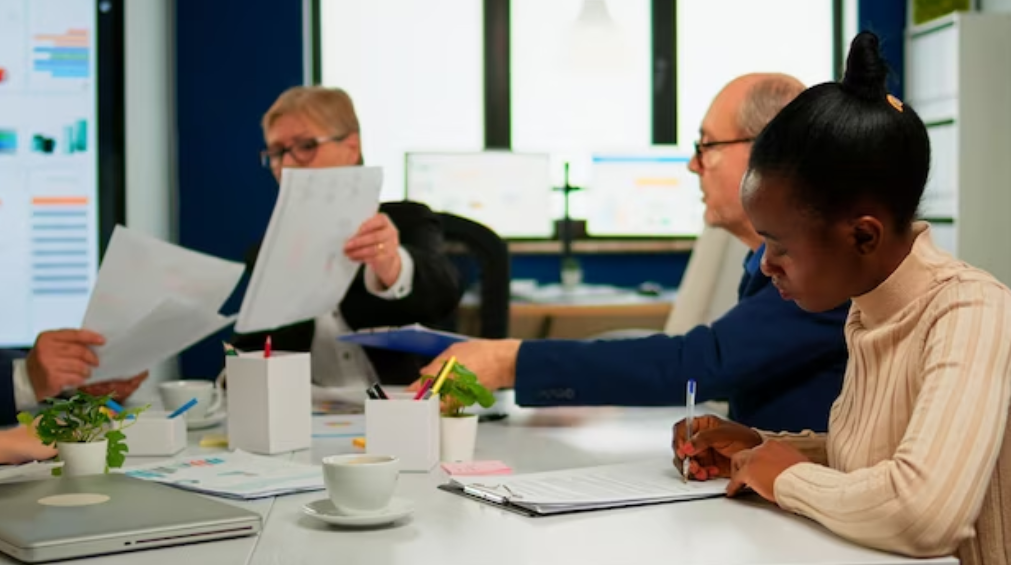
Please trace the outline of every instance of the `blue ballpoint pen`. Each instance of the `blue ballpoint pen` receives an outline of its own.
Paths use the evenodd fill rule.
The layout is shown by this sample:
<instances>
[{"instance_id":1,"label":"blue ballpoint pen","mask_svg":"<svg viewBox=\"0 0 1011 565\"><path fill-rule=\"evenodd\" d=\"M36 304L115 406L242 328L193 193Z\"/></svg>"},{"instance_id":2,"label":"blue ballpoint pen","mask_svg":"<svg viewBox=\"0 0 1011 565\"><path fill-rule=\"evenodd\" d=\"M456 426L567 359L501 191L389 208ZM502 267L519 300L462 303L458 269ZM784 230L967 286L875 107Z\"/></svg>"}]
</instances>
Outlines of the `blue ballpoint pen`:
<instances>
[{"instance_id":1,"label":"blue ballpoint pen","mask_svg":"<svg viewBox=\"0 0 1011 565\"><path fill-rule=\"evenodd\" d=\"M686 416L685 420L686 428L686 436L685 440L687 444L692 436L696 386L694 379L687 382L686 407ZM682 470L683 480L687 483L690 467L690 458L686 455L683 461Z\"/></svg>"},{"instance_id":2,"label":"blue ballpoint pen","mask_svg":"<svg viewBox=\"0 0 1011 565\"><path fill-rule=\"evenodd\" d=\"M181 406L173 412L166 418L171 419L178 417L183 414L199 402L196 397Z\"/></svg>"},{"instance_id":3,"label":"blue ballpoint pen","mask_svg":"<svg viewBox=\"0 0 1011 565\"><path fill-rule=\"evenodd\" d=\"M114 400L110 398L106 403L106 407L116 413L121 413L125 411L125 408ZM131 415L126 418L129 419L134 419L134 415Z\"/></svg>"}]
</instances>

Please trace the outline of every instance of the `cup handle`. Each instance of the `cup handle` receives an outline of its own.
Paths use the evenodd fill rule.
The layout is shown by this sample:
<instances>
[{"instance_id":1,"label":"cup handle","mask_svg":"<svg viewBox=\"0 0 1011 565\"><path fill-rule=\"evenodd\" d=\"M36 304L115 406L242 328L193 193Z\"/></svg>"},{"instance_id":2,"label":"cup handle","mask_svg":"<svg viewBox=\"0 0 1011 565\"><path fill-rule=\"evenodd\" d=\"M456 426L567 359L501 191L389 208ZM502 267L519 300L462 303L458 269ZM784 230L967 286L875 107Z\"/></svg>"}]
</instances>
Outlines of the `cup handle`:
<instances>
[{"instance_id":1,"label":"cup handle","mask_svg":"<svg viewBox=\"0 0 1011 565\"><path fill-rule=\"evenodd\" d=\"M207 409L206 414L211 415L219 411L222 405L223 401L223 396L221 388L215 386L212 395L213 399L210 406Z\"/></svg>"}]
</instances>

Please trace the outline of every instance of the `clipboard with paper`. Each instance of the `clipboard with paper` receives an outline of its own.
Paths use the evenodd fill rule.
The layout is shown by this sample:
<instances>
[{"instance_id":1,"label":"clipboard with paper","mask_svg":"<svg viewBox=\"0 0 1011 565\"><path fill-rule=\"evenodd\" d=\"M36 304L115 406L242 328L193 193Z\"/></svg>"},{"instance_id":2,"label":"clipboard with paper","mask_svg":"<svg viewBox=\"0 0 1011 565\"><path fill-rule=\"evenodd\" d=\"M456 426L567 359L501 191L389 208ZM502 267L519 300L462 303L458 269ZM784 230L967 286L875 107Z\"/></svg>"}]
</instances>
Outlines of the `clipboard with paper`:
<instances>
[{"instance_id":1,"label":"clipboard with paper","mask_svg":"<svg viewBox=\"0 0 1011 565\"><path fill-rule=\"evenodd\" d=\"M702 482L694 481L684 482L680 474L667 459L663 459L586 468L507 476L454 477L439 489L531 517L704 499L724 496L728 481L724 479Z\"/></svg>"},{"instance_id":2,"label":"clipboard with paper","mask_svg":"<svg viewBox=\"0 0 1011 565\"><path fill-rule=\"evenodd\" d=\"M456 343L471 339L463 335L431 329L419 324L414 324L409 326L395 327L371 328L341 335L336 338L340 341L352 343L363 346L396 351L432 357L438 356L450 346Z\"/></svg>"}]
</instances>

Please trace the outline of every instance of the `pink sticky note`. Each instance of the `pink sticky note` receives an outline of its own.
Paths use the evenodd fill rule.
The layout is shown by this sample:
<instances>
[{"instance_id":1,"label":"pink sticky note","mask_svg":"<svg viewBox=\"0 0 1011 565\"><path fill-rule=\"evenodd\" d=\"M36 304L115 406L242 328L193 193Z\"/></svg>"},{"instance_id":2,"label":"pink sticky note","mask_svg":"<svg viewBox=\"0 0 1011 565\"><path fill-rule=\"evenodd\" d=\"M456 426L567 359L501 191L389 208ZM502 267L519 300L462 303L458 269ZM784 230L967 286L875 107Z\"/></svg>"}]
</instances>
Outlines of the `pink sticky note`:
<instances>
[{"instance_id":1,"label":"pink sticky note","mask_svg":"<svg viewBox=\"0 0 1011 565\"><path fill-rule=\"evenodd\" d=\"M512 469L500 461L471 461L473 462L455 463L441 463L442 469L451 475L499 475L510 474Z\"/></svg>"}]
</instances>

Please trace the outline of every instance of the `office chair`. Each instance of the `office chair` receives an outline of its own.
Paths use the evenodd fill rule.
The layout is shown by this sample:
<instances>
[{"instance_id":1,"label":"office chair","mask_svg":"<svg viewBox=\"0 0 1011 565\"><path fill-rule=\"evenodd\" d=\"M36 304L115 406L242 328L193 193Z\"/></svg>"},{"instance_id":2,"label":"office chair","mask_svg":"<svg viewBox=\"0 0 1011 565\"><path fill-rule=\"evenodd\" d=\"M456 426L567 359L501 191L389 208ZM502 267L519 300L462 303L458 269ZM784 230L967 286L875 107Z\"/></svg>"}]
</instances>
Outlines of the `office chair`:
<instances>
[{"instance_id":1,"label":"office chair","mask_svg":"<svg viewBox=\"0 0 1011 565\"><path fill-rule=\"evenodd\" d=\"M464 246L468 255L476 259L479 267L480 304L479 309L479 338L500 339L508 336L510 296L510 258L507 244L494 231L482 224L466 218L443 212L439 214L443 227L444 237L447 243Z\"/></svg>"}]
</instances>

